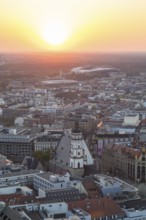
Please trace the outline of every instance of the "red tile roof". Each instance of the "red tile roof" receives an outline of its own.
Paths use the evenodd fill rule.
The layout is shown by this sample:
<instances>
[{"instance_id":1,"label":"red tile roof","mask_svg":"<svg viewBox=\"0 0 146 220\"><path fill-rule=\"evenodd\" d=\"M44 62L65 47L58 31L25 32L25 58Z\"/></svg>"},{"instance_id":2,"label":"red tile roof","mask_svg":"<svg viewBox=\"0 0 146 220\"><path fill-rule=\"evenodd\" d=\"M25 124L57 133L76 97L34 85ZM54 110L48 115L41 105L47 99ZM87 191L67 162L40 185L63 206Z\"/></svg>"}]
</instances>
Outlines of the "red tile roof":
<instances>
[{"instance_id":1,"label":"red tile roof","mask_svg":"<svg viewBox=\"0 0 146 220\"><path fill-rule=\"evenodd\" d=\"M91 218L97 218L102 217L115 215L124 216L124 212L123 211L115 201L110 198L106 198L108 197L104 198L97 198L87 199L80 201L68 202L69 208L70 209L76 208L80 208L88 213L93 217Z\"/></svg>"},{"instance_id":2,"label":"red tile roof","mask_svg":"<svg viewBox=\"0 0 146 220\"><path fill-rule=\"evenodd\" d=\"M132 148L124 144L113 144L113 143L108 145L107 144L106 149L111 150L115 152L118 152L122 154L129 155L133 157L137 157L138 158L140 156L141 152L139 149Z\"/></svg>"},{"instance_id":3,"label":"red tile roof","mask_svg":"<svg viewBox=\"0 0 146 220\"><path fill-rule=\"evenodd\" d=\"M35 202L36 200L35 196L31 195L33 196L27 196L20 194L16 194L16 193L14 194L0 195L0 201L2 201L6 203L7 205L22 204L23 204L27 202L27 203L31 203L32 201Z\"/></svg>"},{"instance_id":4,"label":"red tile roof","mask_svg":"<svg viewBox=\"0 0 146 220\"><path fill-rule=\"evenodd\" d=\"M100 191L97 186L93 181L94 180L84 180L82 183L89 197L90 195L91 199L93 197L97 197L95 196L99 197L102 195L100 195Z\"/></svg>"}]
</instances>

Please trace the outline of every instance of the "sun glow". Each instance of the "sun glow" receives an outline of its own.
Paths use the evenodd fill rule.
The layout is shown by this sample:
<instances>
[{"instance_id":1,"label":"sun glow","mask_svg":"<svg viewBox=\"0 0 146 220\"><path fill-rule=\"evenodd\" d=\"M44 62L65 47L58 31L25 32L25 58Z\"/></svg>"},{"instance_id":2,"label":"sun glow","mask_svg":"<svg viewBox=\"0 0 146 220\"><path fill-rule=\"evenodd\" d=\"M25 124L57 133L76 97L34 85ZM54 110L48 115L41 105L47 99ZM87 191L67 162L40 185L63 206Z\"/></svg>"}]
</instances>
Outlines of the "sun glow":
<instances>
[{"instance_id":1,"label":"sun glow","mask_svg":"<svg viewBox=\"0 0 146 220\"><path fill-rule=\"evenodd\" d=\"M47 25L45 27L42 32L42 37L46 42L52 46L58 46L64 44L67 39L69 34L67 30L67 27L62 23L58 21L53 21L51 22Z\"/></svg>"},{"instance_id":2,"label":"sun glow","mask_svg":"<svg viewBox=\"0 0 146 220\"><path fill-rule=\"evenodd\" d=\"M146 15L145 11L146 7L146 1L144 0L139 1L135 0L118 1L116 0L69 0L27 0L23 1L17 0L9 1L11 0L0 0L0 52L11 52L16 51L20 52L35 51L55 51L100 52L105 52L142 51L146 52Z\"/></svg>"}]
</instances>

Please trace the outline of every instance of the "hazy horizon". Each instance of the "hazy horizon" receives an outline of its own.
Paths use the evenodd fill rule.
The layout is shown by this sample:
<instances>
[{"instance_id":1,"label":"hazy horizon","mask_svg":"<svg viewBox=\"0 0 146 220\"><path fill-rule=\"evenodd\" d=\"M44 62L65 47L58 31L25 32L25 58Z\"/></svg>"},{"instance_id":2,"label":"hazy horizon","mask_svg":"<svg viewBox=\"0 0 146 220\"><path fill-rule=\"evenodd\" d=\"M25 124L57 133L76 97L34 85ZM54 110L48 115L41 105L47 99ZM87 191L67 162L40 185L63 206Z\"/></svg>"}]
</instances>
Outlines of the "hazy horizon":
<instances>
[{"instance_id":1,"label":"hazy horizon","mask_svg":"<svg viewBox=\"0 0 146 220\"><path fill-rule=\"evenodd\" d=\"M90 51L47 51L43 50L41 51L16 51L18 52L10 51L11 52L5 51L0 51L0 55L34 55L32 54L37 55L37 54L39 55L44 54L48 55L47 54L61 55L60 54L80 55L84 54L87 55L91 55L89 54L94 55L129 55L134 56L132 55L136 56L135 55L137 56L142 55L146 55L146 51L106 51L102 52Z\"/></svg>"}]
</instances>

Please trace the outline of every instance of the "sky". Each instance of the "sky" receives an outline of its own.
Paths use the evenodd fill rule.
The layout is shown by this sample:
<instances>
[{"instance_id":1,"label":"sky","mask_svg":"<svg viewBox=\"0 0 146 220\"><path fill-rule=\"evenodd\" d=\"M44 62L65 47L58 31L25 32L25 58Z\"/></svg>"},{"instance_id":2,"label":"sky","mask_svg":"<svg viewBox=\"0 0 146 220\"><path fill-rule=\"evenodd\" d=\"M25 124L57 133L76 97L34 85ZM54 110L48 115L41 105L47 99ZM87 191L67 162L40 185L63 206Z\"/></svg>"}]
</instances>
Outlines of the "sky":
<instances>
[{"instance_id":1,"label":"sky","mask_svg":"<svg viewBox=\"0 0 146 220\"><path fill-rule=\"evenodd\" d=\"M146 0L0 0L0 52L27 52L46 51L95 52L146 52Z\"/></svg>"}]
</instances>

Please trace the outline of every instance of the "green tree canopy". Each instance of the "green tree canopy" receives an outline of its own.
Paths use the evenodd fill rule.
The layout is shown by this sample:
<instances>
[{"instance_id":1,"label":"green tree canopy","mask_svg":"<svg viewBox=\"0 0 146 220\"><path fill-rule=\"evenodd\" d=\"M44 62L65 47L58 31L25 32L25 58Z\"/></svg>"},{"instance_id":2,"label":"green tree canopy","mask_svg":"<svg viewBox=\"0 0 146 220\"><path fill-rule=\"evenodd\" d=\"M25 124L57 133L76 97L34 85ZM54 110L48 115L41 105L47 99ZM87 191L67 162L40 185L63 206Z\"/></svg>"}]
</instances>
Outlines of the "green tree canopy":
<instances>
[{"instance_id":1,"label":"green tree canopy","mask_svg":"<svg viewBox=\"0 0 146 220\"><path fill-rule=\"evenodd\" d=\"M51 160L51 149L48 149L45 151L38 150L34 152L34 158L35 158L42 163L43 166L46 167L46 163L49 162L50 158Z\"/></svg>"}]
</instances>

